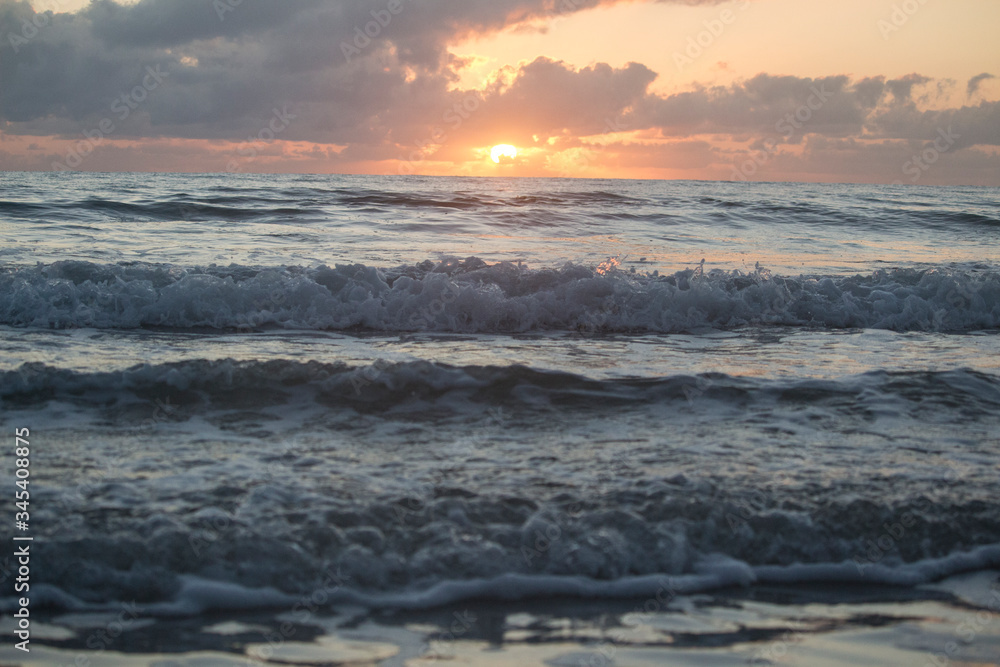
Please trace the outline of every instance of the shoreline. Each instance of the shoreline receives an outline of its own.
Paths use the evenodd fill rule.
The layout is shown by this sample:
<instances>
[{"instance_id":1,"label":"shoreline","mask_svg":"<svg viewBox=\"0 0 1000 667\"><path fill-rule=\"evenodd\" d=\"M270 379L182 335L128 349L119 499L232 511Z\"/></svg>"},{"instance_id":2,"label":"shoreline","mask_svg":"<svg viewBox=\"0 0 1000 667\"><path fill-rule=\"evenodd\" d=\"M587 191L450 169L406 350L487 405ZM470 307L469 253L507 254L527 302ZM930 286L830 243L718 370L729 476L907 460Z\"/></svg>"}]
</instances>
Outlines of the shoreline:
<instances>
[{"instance_id":1,"label":"shoreline","mask_svg":"<svg viewBox=\"0 0 1000 667\"><path fill-rule=\"evenodd\" d=\"M32 651L28 660L12 648L10 618L0 624L5 641L0 653L0 664L65 665L222 665L273 664L296 665L551 665L557 667L609 667L613 665L743 665L797 664L835 667L862 664L938 667L945 665L1000 665L1000 571L990 570L959 575L933 585L912 588L849 586L757 586L675 597L664 606L649 599L594 600L550 597L507 603L477 600L425 610L393 611L345 607L291 613L287 608L157 619L111 613L38 612L33 624Z\"/></svg>"}]
</instances>

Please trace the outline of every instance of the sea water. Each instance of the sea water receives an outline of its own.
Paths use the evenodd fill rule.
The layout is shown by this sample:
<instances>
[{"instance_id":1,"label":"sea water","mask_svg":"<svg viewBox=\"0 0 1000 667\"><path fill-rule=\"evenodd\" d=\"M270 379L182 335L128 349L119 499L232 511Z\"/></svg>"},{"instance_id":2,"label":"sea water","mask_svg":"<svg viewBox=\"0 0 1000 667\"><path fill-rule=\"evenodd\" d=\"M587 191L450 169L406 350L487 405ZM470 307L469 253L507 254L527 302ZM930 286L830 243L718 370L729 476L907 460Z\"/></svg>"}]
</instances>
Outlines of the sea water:
<instances>
[{"instance_id":1,"label":"sea water","mask_svg":"<svg viewBox=\"0 0 1000 667\"><path fill-rule=\"evenodd\" d=\"M710 591L726 586L868 583L910 587L1000 565L1000 197L998 189L596 180L330 176L7 173L0 184L0 420L12 443L15 428L30 428L33 602L65 609L107 609L131 601L147 614L169 615L282 605L321 589L324 601L386 609L417 609L464 600L566 595L589 599ZM14 457L4 457L4 476L13 493ZM7 544L16 531L6 519L0 532Z\"/></svg>"}]
</instances>

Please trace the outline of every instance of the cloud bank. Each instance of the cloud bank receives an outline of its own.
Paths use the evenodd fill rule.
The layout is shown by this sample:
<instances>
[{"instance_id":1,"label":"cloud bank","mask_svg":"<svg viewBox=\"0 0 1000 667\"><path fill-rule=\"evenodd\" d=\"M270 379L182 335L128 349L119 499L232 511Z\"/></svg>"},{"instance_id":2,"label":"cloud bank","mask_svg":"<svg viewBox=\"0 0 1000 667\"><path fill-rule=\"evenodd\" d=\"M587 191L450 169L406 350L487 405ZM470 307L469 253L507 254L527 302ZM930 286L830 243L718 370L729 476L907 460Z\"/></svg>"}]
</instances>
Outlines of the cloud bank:
<instances>
[{"instance_id":1,"label":"cloud bank","mask_svg":"<svg viewBox=\"0 0 1000 667\"><path fill-rule=\"evenodd\" d=\"M807 78L765 73L724 86L701 86L665 96L650 91L659 74L640 62L617 67L595 62L584 67L543 57L504 69L483 89L463 90L456 86L465 63L448 51L450 43L612 3L607 0L143 0L132 5L96 0L78 13L36 13L25 0L0 0L0 168L49 169L77 153L81 168L186 170L367 171L396 173L460 171L475 158L474 149L503 141L527 148L519 173L538 175L605 175L608 170L649 176L999 183L1000 102L974 99L993 74L983 73L967 82L965 107L940 105L956 82L932 80L918 74L898 78L842 76ZM936 150L936 169L907 168L907 162Z\"/></svg>"}]
</instances>

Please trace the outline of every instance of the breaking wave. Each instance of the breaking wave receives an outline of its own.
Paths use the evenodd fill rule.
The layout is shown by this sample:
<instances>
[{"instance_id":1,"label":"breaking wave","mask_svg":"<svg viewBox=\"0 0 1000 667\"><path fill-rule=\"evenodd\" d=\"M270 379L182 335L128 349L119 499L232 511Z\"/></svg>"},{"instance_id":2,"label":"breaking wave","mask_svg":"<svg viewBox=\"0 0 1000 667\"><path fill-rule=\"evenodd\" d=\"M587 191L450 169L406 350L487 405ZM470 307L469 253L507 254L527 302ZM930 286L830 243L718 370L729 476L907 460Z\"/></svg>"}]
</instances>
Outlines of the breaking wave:
<instances>
[{"instance_id":1,"label":"breaking wave","mask_svg":"<svg viewBox=\"0 0 1000 667\"><path fill-rule=\"evenodd\" d=\"M295 329L509 333L536 331L669 332L771 325L828 328L866 328L905 331L965 331L1000 328L1000 273L988 267L879 270L867 276L779 276L760 268L751 272L691 269L667 275L626 272L607 264L594 268L571 264L556 268L531 269L510 263L488 264L474 257L385 269L360 264L310 268L231 266L188 267L136 263L109 264L69 261L31 267L8 267L0 270L0 324L52 328L196 328L229 329L276 327Z\"/></svg>"}]
</instances>

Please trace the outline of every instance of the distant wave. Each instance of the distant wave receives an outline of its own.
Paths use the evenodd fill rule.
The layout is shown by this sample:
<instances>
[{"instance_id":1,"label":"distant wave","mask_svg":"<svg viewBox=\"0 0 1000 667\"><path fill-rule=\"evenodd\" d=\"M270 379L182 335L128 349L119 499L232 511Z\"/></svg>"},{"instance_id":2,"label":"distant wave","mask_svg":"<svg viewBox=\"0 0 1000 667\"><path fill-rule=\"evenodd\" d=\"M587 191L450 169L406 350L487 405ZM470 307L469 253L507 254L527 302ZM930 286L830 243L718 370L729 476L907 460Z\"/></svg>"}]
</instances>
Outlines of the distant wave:
<instances>
[{"instance_id":1,"label":"distant wave","mask_svg":"<svg viewBox=\"0 0 1000 667\"><path fill-rule=\"evenodd\" d=\"M235 329L271 326L300 329L504 333L536 331L669 332L761 326L888 329L899 331L970 331L1000 327L1000 274L993 268L880 270L870 275L781 277L759 268L754 272L685 270L671 275L631 273L608 266L593 268L576 265L531 270L509 263L488 265L475 257L386 269L360 264L316 268L231 266L188 267L137 263L110 264L70 261L30 267L0 268L0 324L53 328L86 327L134 329L146 327Z\"/></svg>"},{"instance_id":2,"label":"distant wave","mask_svg":"<svg viewBox=\"0 0 1000 667\"><path fill-rule=\"evenodd\" d=\"M874 205L866 208L844 207L843 202L795 200L758 194L749 198L737 189L721 196L666 194L630 196L605 190L471 191L459 190L415 191L300 186L296 187L215 187L204 190L165 192L140 198L102 196L56 199L43 203L0 199L0 216L32 220L84 221L122 219L132 222L171 221L327 222L341 214L378 211L406 217L419 210L438 210L501 223L513 216L527 225L558 212L567 214L561 224L570 227L614 219L641 221L656 226L695 222L720 225L755 223L769 224L858 226L866 229L929 228L952 231L1000 227L1000 217L980 205L976 211L958 210L953 202L937 207L866 197L862 199Z\"/></svg>"},{"instance_id":3,"label":"distant wave","mask_svg":"<svg viewBox=\"0 0 1000 667\"><path fill-rule=\"evenodd\" d=\"M0 216L45 220L49 218L76 220L98 217L136 221L217 220L266 221L277 219L293 219L297 222L327 219L333 211L349 211L355 209L401 211L409 209L442 209L477 210L532 207L585 207L593 205L629 206L645 204L644 200L602 191L523 194L513 194L507 197L468 193L412 193L356 189L298 188L282 190L215 188L218 194L196 197L183 192L161 195L155 199L131 200L110 199L90 196L84 199L38 203L0 200Z\"/></svg>"},{"instance_id":4,"label":"distant wave","mask_svg":"<svg viewBox=\"0 0 1000 667\"><path fill-rule=\"evenodd\" d=\"M222 220L231 221L268 221L277 218L294 219L298 222L321 219L324 213L320 208L301 205L293 201L282 202L258 196L212 197L198 201L178 197L157 201L141 203L95 198L78 201L47 203L0 202L0 215L41 220L88 221L98 218L108 218L130 222Z\"/></svg>"}]
</instances>

